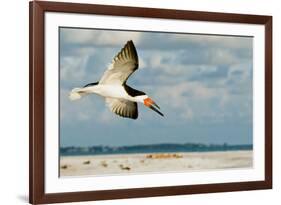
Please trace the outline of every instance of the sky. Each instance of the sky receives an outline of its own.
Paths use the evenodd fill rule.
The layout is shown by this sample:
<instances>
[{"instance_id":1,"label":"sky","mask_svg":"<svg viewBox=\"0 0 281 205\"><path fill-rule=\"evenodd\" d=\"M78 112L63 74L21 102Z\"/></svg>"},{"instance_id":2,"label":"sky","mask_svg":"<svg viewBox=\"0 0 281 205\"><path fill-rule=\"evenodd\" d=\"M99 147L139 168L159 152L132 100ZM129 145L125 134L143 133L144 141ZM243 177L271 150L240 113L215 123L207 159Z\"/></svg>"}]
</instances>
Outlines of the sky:
<instances>
[{"instance_id":1,"label":"sky","mask_svg":"<svg viewBox=\"0 0 281 205\"><path fill-rule=\"evenodd\" d=\"M252 124L253 92L252 88L253 56L253 37L226 36L151 32L119 31L73 28L60 28L59 34L60 38L60 60L59 64L60 80L60 146L94 146L98 145L115 146L164 143L245 144L252 144ZM89 95L77 101L70 101L68 97L70 91L76 87L82 87L90 82L98 82L114 56L118 53L128 40L133 40L139 57L139 69L128 79L127 84L136 89L143 91L159 105L165 117L161 116L142 105L138 103L139 115L137 120L128 119L117 116L108 109L103 98L96 95Z\"/></svg>"}]
</instances>

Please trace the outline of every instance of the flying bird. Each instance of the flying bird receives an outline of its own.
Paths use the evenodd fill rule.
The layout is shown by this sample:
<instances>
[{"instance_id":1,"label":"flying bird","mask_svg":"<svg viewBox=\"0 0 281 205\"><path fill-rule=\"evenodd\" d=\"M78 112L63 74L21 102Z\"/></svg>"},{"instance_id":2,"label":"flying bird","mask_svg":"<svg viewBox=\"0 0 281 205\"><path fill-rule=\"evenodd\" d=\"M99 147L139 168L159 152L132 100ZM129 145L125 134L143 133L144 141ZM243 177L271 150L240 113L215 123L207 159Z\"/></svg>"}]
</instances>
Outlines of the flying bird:
<instances>
[{"instance_id":1,"label":"flying bird","mask_svg":"<svg viewBox=\"0 0 281 205\"><path fill-rule=\"evenodd\" d=\"M138 107L137 103L143 103L147 107L151 109L156 112L162 116L165 116L159 111L160 107L149 97L143 92L130 87L126 84L127 80L138 68L138 57L136 49L132 40L129 40L121 50L114 58L101 78L98 82L90 83L81 88L75 88L71 91L69 96L71 100L75 100L79 99L84 96L90 94L96 94L101 96L105 98L105 101L111 111L116 114L122 117L134 119L138 119Z\"/></svg>"}]
</instances>

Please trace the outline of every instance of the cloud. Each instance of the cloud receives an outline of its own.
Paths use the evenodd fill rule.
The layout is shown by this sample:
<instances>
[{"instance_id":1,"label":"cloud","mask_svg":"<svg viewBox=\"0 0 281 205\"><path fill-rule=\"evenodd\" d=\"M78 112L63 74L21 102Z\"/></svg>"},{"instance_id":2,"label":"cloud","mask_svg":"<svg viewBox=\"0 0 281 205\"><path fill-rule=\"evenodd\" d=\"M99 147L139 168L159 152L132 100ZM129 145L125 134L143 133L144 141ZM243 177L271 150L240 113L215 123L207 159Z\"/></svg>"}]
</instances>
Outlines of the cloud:
<instances>
[{"instance_id":1,"label":"cloud","mask_svg":"<svg viewBox=\"0 0 281 205\"><path fill-rule=\"evenodd\" d=\"M194 48L199 48L204 50L204 48L216 48L238 51L240 51L241 58L244 54L249 56L252 46L252 37L225 36L213 35L188 34L184 34L153 32L144 32L126 31L110 30L88 29L61 28L60 33L63 43L71 44L71 45L75 44L87 46L118 47L122 44L129 40L133 40L137 47L141 49L164 50L175 50Z\"/></svg>"},{"instance_id":2,"label":"cloud","mask_svg":"<svg viewBox=\"0 0 281 205\"><path fill-rule=\"evenodd\" d=\"M76 44L90 46L101 46L106 47L104 46L110 47L114 46L114 47L118 46L119 48L120 44L125 43L129 40L133 40L136 44L139 40L141 35L141 33L137 32L130 32L110 31L98 30L92 29L94 30L84 29L83 29L61 28L61 38L63 41L63 43Z\"/></svg>"},{"instance_id":3,"label":"cloud","mask_svg":"<svg viewBox=\"0 0 281 205\"><path fill-rule=\"evenodd\" d=\"M251 90L247 89L244 94L234 94L230 88L222 85L220 86L208 87L201 82L194 82L185 82L178 84L166 86L161 85L161 86L154 87L154 92L152 92L152 96L156 98L160 105L166 111L169 118L176 120L182 119L184 120L204 123L217 122L215 123L237 120L239 119L240 123L244 121L247 122L251 121L252 112L251 111L252 103Z\"/></svg>"},{"instance_id":4,"label":"cloud","mask_svg":"<svg viewBox=\"0 0 281 205\"><path fill-rule=\"evenodd\" d=\"M69 56L63 57L61 58L60 73L60 78L62 81L75 82L76 82L85 77L86 73L85 67L86 67L89 56L87 55L83 55L85 56Z\"/></svg>"},{"instance_id":5,"label":"cloud","mask_svg":"<svg viewBox=\"0 0 281 205\"><path fill-rule=\"evenodd\" d=\"M189 121L195 121L201 118L203 112L207 112L210 108L209 102L213 99L216 99L220 92L220 91L213 89L207 87L200 83L196 82L183 82L183 83L167 86L157 86L156 90L152 94L153 98L157 99L157 101L166 113L169 118L174 120L178 123L177 119L181 119ZM200 105L200 109L198 106L195 105Z\"/></svg>"},{"instance_id":6,"label":"cloud","mask_svg":"<svg viewBox=\"0 0 281 205\"><path fill-rule=\"evenodd\" d=\"M238 51L244 50L246 52L240 54L248 54L252 46L252 37L223 36L215 35L211 35L189 34L182 34L160 33L155 32L148 35L142 35L138 43L139 48L144 49L152 49L159 50L157 49L166 50L174 50L191 49L198 48L202 50L206 48L220 49Z\"/></svg>"}]
</instances>

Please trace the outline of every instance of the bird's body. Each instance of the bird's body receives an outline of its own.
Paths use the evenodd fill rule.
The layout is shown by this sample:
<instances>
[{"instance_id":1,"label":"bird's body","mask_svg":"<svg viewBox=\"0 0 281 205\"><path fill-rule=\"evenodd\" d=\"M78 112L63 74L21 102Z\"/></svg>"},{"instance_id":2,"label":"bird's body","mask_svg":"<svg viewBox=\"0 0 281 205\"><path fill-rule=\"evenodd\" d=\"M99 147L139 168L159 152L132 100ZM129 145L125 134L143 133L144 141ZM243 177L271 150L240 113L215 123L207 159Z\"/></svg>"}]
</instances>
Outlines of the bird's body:
<instances>
[{"instance_id":1,"label":"bird's body","mask_svg":"<svg viewBox=\"0 0 281 205\"><path fill-rule=\"evenodd\" d=\"M83 90L89 93L92 93L97 94L103 97L107 98L107 97L123 99L132 100L128 94L126 92L123 86L117 85L103 85L97 84L99 85L91 86L83 88Z\"/></svg>"},{"instance_id":2,"label":"bird's body","mask_svg":"<svg viewBox=\"0 0 281 205\"><path fill-rule=\"evenodd\" d=\"M126 90L124 86L120 85L96 84L98 85L84 87L79 89L79 92L83 93L92 94L96 94L101 96L105 98L111 98L122 99L131 101L136 102L141 102L140 100L149 96L144 95L134 96L130 95Z\"/></svg>"},{"instance_id":3,"label":"bird's body","mask_svg":"<svg viewBox=\"0 0 281 205\"><path fill-rule=\"evenodd\" d=\"M99 82L94 83L90 83L86 85L82 88L75 88L71 91L70 96L70 100L75 100L79 99L85 95L92 94L96 94L104 97L107 104L111 111L120 116L135 119L138 117L138 113L137 102L142 103L148 107L155 111L159 114L163 116L164 115L153 106L154 105L159 108L154 101L153 101L143 92L132 88L125 83L129 77L138 67L138 58L136 50L132 41L128 41L126 44L116 56L103 75Z\"/></svg>"}]
</instances>

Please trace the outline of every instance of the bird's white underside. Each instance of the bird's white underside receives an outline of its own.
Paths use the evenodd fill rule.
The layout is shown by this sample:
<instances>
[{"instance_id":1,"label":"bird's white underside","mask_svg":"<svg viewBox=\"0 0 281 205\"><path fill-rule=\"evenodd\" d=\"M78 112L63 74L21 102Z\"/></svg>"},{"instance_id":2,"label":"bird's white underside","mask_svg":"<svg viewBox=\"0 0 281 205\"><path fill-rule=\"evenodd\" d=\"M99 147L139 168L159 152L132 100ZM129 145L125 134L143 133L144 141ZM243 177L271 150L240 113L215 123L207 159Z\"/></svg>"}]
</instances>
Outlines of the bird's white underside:
<instances>
[{"instance_id":1,"label":"bird's white underside","mask_svg":"<svg viewBox=\"0 0 281 205\"><path fill-rule=\"evenodd\" d=\"M122 85L102 85L98 84L98 85L86 87L84 88L75 88L71 91L70 96L69 96L71 100L75 100L79 99L83 96L89 94L96 94L101 96L105 98L110 98L123 99L135 102L139 102L143 103L143 100L149 96L145 95L137 96L133 97L131 96L127 93Z\"/></svg>"}]
</instances>

